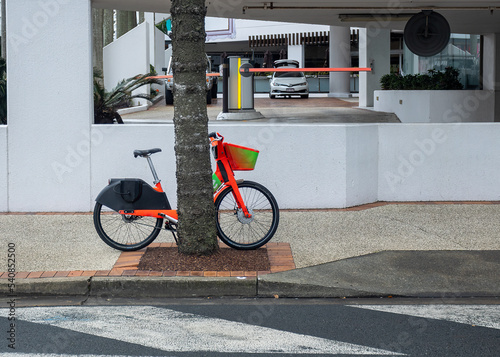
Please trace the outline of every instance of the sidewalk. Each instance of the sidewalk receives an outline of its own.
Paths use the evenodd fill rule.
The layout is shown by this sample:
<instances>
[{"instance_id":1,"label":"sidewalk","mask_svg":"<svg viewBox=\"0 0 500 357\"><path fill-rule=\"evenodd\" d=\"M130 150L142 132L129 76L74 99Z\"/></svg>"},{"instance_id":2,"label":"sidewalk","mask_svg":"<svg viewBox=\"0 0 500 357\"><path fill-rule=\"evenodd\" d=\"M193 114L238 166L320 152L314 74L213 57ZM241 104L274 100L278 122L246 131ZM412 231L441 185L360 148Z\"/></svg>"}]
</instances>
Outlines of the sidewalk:
<instances>
[{"instance_id":1,"label":"sidewalk","mask_svg":"<svg viewBox=\"0 0 500 357\"><path fill-rule=\"evenodd\" d=\"M64 214L0 214L0 243L4 250L4 262L0 272L6 272L8 243L15 243L16 285L14 293L18 296L29 294L44 295L176 297L208 296L322 297L411 296L431 297L500 296L500 246L499 231L500 204L496 202L470 203L427 203L391 204L379 203L346 209L324 210L285 210L281 212L280 226L269 247L294 257L278 260L282 266L268 272L235 272L231 274L204 274L189 272L179 275L133 271L125 257L119 261L121 253L105 245L95 233L90 213ZM9 295L7 274L3 273L0 280L0 295ZM171 243L171 237L163 231L154 243Z\"/></svg>"}]
</instances>

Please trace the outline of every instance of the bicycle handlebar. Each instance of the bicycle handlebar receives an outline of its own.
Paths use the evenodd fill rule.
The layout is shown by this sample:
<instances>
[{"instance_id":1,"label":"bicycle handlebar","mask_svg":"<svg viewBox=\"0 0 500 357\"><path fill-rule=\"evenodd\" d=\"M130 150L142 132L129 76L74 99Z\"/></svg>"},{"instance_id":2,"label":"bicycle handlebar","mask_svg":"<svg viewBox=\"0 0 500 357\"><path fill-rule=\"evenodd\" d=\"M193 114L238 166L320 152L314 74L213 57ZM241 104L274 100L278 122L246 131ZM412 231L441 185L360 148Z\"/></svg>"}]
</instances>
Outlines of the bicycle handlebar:
<instances>
[{"instance_id":1,"label":"bicycle handlebar","mask_svg":"<svg viewBox=\"0 0 500 357\"><path fill-rule=\"evenodd\" d=\"M219 140L223 139L223 136L216 132L211 132L208 136L210 137L208 138L213 138L215 140Z\"/></svg>"}]
</instances>

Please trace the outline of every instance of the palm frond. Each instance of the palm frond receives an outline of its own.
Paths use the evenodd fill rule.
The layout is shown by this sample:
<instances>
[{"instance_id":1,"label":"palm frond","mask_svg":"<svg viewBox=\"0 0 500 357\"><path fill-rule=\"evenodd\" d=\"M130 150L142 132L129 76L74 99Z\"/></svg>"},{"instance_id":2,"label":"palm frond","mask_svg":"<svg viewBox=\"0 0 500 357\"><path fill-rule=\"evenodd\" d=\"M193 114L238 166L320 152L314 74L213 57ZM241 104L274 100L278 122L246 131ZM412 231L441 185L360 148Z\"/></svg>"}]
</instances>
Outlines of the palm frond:
<instances>
[{"instance_id":1,"label":"palm frond","mask_svg":"<svg viewBox=\"0 0 500 357\"><path fill-rule=\"evenodd\" d=\"M117 111L117 110L129 104L131 99L137 98L151 100L151 95L142 93L136 94L131 94L136 90L145 85L150 84L156 84L163 85L162 81L157 79L151 78L152 74L141 74L122 80L109 92L105 91L102 78L102 73L98 70L94 70L94 105L95 123L114 123L112 122L124 123Z\"/></svg>"}]
</instances>

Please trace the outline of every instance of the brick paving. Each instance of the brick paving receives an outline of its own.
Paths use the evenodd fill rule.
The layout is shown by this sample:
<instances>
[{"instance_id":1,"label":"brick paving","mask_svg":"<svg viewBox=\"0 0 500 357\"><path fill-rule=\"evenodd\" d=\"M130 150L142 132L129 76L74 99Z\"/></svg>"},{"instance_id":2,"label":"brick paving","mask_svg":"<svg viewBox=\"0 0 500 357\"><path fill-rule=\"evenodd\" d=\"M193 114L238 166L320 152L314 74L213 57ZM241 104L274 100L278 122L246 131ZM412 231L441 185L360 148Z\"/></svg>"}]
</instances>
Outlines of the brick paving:
<instances>
[{"instance_id":1,"label":"brick paving","mask_svg":"<svg viewBox=\"0 0 500 357\"><path fill-rule=\"evenodd\" d=\"M149 277L173 277L177 276L220 277L255 277L275 272L285 271L295 269L295 265L289 243L268 243L263 247L267 249L268 256L270 263L270 271L160 271L138 270L139 261L147 249L131 252L122 252L115 264L111 270L89 271L49 271L27 272L16 272L15 279L32 279L53 278L76 277L117 277L121 276L126 277L134 276ZM175 247L175 243L153 243L147 247ZM1 279L8 279L8 273L1 273ZM232 249L227 247L221 245L221 249Z\"/></svg>"}]
</instances>

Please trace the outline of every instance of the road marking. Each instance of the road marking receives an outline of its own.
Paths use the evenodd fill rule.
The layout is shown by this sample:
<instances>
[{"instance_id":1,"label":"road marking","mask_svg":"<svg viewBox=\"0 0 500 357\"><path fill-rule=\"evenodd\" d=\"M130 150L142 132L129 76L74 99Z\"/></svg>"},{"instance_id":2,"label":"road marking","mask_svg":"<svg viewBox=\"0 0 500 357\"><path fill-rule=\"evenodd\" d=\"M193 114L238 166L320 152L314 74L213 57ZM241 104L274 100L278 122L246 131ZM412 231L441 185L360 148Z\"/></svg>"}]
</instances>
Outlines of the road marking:
<instances>
[{"instance_id":1,"label":"road marking","mask_svg":"<svg viewBox=\"0 0 500 357\"><path fill-rule=\"evenodd\" d=\"M173 352L202 351L233 353L254 353L271 354L276 353L315 354L402 355L390 351L279 330L237 322L180 312L174 310L147 306L107 307L40 307L18 309L18 319L40 324L54 326L79 332Z\"/></svg>"},{"instance_id":2,"label":"road marking","mask_svg":"<svg viewBox=\"0 0 500 357\"><path fill-rule=\"evenodd\" d=\"M349 306L359 308L383 312L407 315L424 318L450 321L463 324L479 326L496 329L500 329L500 305L413 305L351 305Z\"/></svg>"},{"instance_id":3,"label":"road marking","mask_svg":"<svg viewBox=\"0 0 500 357\"><path fill-rule=\"evenodd\" d=\"M63 354L65 355L57 354L52 354L32 353L2 353L2 357L57 357L110 357L131 357L128 355L104 355L84 354ZM154 356L140 356L143 357L156 357ZM169 356L164 356L167 357Z\"/></svg>"}]
</instances>

